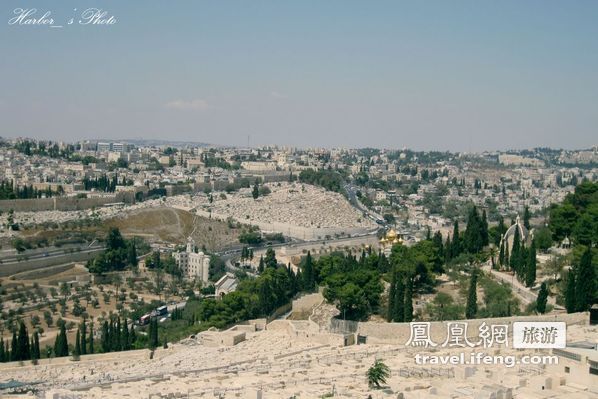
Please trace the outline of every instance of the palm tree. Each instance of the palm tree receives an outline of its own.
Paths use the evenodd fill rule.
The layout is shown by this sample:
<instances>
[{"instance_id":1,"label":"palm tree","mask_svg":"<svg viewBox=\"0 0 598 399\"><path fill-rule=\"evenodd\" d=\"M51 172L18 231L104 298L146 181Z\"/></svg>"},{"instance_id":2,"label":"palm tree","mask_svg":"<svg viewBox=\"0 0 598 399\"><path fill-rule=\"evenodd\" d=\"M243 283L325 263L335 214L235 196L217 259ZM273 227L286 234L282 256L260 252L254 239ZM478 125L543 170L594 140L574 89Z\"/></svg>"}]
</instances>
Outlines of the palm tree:
<instances>
[{"instance_id":1,"label":"palm tree","mask_svg":"<svg viewBox=\"0 0 598 399\"><path fill-rule=\"evenodd\" d=\"M376 359L374 363L368 370L366 374L368 381L368 385L377 389L381 387L381 384L385 384L387 379L390 375L390 370L388 366L384 364L382 360Z\"/></svg>"}]
</instances>

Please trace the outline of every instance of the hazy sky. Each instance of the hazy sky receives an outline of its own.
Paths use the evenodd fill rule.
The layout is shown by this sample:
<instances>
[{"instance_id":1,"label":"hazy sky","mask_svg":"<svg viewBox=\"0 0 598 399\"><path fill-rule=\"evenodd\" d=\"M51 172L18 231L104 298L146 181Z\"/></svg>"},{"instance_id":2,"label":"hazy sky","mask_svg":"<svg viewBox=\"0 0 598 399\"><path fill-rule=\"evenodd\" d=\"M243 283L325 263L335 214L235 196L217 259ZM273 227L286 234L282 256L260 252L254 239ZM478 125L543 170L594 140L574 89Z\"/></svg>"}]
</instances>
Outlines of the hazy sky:
<instances>
[{"instance_id":1,"label":"hazy sky","mask_svg":"<svg viewBox=\"0 0 598 399\"><path fill-rule=\"evenodd\" d=\"M541 147L581 148L598 144L598 1L502 1L334 1L330 0L258 1L28 1L0 1L0 136L23 136L72 140L86 138L142 138L191 140L218 144L247 145L276 144L286 145L470 150ZM8 24L15 8L37 8L37 17L50 10L58 28ZM115 16L117 24L109 26L85 26L67 25L68 20L90 6L100 8Z\"/></svg>"}]
</instances>

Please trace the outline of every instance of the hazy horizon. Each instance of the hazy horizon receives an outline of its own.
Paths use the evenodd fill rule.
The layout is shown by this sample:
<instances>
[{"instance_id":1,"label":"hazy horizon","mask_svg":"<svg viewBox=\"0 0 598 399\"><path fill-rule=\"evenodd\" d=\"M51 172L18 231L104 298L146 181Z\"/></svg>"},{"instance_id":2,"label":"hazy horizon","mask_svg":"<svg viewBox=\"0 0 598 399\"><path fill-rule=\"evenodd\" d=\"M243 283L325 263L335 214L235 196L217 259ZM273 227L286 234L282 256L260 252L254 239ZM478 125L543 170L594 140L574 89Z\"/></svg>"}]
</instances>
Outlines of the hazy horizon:
<instances>
[{"instance_id":1,"label":"hazy horizon","mask_svg":"<svg viewBox=\"0 0 598 399\"><path fill-rule=\"evenodd\" d=\"M124 3L113 1L55 2L35 0L28 2L6 1L0 7L2 17L0 49L3 55L0 65L0 136L74 141L87 139L191 141L241 147L265 145L307 147L382 148L474 152L543 147L584 150L598 144L598 1L553 2L535 1L474 2L470 1L409 3L391 1L219 2L213 1ZM65 21L87 7L99 7L115 17L117 23L107 26L67 26ZM9 24L16 8L37 8L37 18L47 11L62 28Z\"/></svg>"}]
</instances>

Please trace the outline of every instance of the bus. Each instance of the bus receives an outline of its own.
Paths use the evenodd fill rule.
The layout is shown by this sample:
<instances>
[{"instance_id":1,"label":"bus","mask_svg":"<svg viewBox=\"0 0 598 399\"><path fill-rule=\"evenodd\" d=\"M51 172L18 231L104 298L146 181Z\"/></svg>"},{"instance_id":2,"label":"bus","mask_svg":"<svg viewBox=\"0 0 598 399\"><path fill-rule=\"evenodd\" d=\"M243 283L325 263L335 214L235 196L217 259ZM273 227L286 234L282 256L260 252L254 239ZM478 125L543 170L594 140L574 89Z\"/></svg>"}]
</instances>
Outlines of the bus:
<instances>
[{"instance_id":1,"label":"bus","mask_svg":"<svg viewBox=\"0 0 598 399\"><path fill-rule=\"evenodd\" d=\"M156 312L158 316L166 315L168 313L167 306L161 306L156 309Z\"/></svg>"}]
</instances>

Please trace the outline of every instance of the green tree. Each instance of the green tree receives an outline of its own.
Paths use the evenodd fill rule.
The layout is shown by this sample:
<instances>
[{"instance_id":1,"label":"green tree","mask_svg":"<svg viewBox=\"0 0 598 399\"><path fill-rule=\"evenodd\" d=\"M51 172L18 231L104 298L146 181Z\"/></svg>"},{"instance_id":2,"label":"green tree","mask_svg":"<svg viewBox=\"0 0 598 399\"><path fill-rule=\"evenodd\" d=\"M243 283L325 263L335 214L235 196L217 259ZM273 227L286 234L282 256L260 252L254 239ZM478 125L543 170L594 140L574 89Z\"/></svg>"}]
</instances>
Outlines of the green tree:
<instances>
[{"instance_id":1,"label":"green tree","mask_svg":"<svg viewBox=\"0 0 598 399\"><path fill-rule=\"evenodd\" d=\"M252 192L252 196L255 201L259 196L259 188L258 181L256 180L253 187Z\"/></svg>"},{"instance_id":2,"label":"green tree","mask_svg":"<svg viewBox=\"0 0 598 399\"><path fill-rule=\"evenodd\" d=\"M379 359L376 359L374 363L368 370L366 374L369 386L378 389L382 386L381 385L386 383L390 375L390 368Z\"/></svg>"},{"instance_id":3,"label":"green tree","mask_svg":"<svg viewBox=\"0 0 598 399\"><path fill-rule=\"evenodd\" d=\"M535 284L537 263L536 256L536 244L533 240L528 251L527 250L528 258L526 265L525 274L525 283L527 287L531 287Z\"/></svg>"},{"instance_id":4,"label":"green tree","mask_svg":"<svg viewBox=\"0 0 598 399\"><path fill-rule=\"evenodd\" d=\"M266 249L265 259L264 257L265 265L266 267L275 268L276 268L278 263L276 259L275 251L271 248Z\"/></svg>"},{"instance_id":5,"label":"green tree","mask_svg":"<svg viewBox=\"0 0 598 399\"><path fill-rule=\"evenodd\" d=\"M87 335L86 337L87 332L87 328L86 324L85 319L83 319L81 324L80 325L81 334L80 338L81 344L81 354L84 355L87 353Z\"/></svg>"},{"instance_id":6,"label":"green tree","mask_svg":"<svg viewBox=\"0 0 598 399\"><path fill-rule=\"evenodd\" d=\"M302 267L303 289L309 292L315 289L315 279L313 261L310 251L308 251Z\"/></svg>"},{"instance_id":7,"label":"green tree","mask_svg":"<svg viewBox=\"0 0 598 399\"><path fill-rule=\"evenodd\" d=\"M530 222L531 215L530 214L529 207L527 206L525 206L523 219L523 223L524 225L528 231L531 229Z\"/></svg>"},{"instance_id":8,"label":"green tree","mask_svg":"<svg viewBox=\"0 0 598 399\"><path fill-rule=\"evenodd\" d=\"M56 357L61 357L68 356L69 353L67 336L66 332L65 323L60 323L60 330L55 342L54 348L54 352Z\"/></svg>"},{"instance_id":9,"label":"green tree","mask_svg":"<svg viewBox=\"0 0 598 399\"><path fill-rule=\"evenodd\" d=\"M455 220L454 222L452 238L451 247L451 257L454 258L461 254L461 248L459 230L458 222Z\"/></svg>"},{"instance_id":10,"label":"green tree","mask_svg":"<svg viewBox=\"0 0 598 399\"><path fill-rule=\"evenodd\" d=\"M467 296L467 300L465 314L466 319L472 319L476 317L477 311L477 282L478 274L476 268L472 273L468 290Z\"/></svg>"},{"instance_id":11,"label":"green tree","mask_svg":"<svg viewBox=\"0 0 598 399\"><path fill-rule=\"evenodd\" d=\"M411 278L407 278L405 286L406 286L405 290L404 303L404 322L411 322L413 319L413 282Z\"/></svg>"},{"instance_id":12,"label":"green tree","mask_svg":"<svg viewBox=\"0 0 598 399\"><path fill-rule=\"evenodd\" d=\"M568 313L574 313L576 310L576 288L575 274L574 270L570 270L567 276L567 281L565 293L565 306Z\"/></svg>"},{"instance_id":13,"label":"green tree","mask_svg":"<svg viewBox=\"0 0 598 399\"><path fill-rule=\"evenodd\" d=\"M75 342L75 346L73 354L74 358L77 359L80 357L81 353L81 340L80 329L77 329Z\"/></svg>"},{"instance_id":14,"label":"green tree","mask_svg":"<svg viewBox=\"0 0 598 399\"><path fill-rule=\"evenodd\" d=\"M388 298L387 319L388 322L392 322L395 314L395 302L396 298L397 278L396 273L393 269L389 290Z\"/></svg>"},{"instance_id":15,"label":"green tree","mask_svg":"<svg viewBox=\"0 0 598 399\"><path fill-rule=\"evenodd\" d=\"M90 323L89 340L89 352L90 354L94 354L94 337L93 326L93 322Z\"/></svg>"},{"instance_id":16,"label":"green tree","mask_svg":"<svg viewBox=\"0 0 598 399\"><path fill-rule=\"evenodd\" d=\"M17 337L16 351L14 350L13 360L28 360L30 357L30 346L29 337L26 326L23 321L19 321L19 331Z\"/></svg>"},{"instance_id":17,"label":"green tree","mask_svg":"<svg viewBox=\"0 0 598 399\"><path fill-rule=\"evenodd\" d=\"M393 320L396 322L405 322L405 297L406 299L405 291L405 287L403 275L397 275L396 291L395 296L394 313Z\"/></svg>"},{"instance_id":18,"label":"green tree","mask_svg":"<svg viewBox=\"0 0 598 399\"><path fill-rule=\"evenodd\" d=\"M548 290L545 282L541 283L541 287L537 297L536 304L536 309L538 313L542 313L543 315L546 311L546 308L548 296Z\"/></svg>"},{"instance_id":19,"label":"green tree","mask_svg":"<svg viewBox=\"0 0 598 399\"><path fill-rule=\"evenodd\" d=\"M594 265L592 263L592 252L591 247L587 247L581 259L577 270L575 291L576 295L576 311L588 311L594 302L596 298L597 283L596 278L597 278Z\"/></svg>"}]
</instances>

